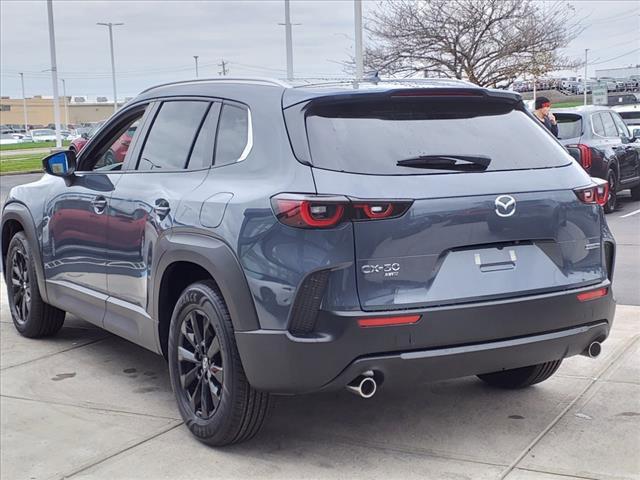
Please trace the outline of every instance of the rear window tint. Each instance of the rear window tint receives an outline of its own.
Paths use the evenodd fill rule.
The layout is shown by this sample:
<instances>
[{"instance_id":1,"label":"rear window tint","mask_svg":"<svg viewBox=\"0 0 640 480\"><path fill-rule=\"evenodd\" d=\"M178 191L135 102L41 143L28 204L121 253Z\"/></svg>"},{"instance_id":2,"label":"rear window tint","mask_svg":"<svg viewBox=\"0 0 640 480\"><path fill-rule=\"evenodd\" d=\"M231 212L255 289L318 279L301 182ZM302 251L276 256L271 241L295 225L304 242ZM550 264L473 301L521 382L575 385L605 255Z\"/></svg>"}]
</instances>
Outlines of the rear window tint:
<instances>
[{"instance_id":1,"label":"rear window tint","mask_svg":"<svg viewBox=\"0 0 640 480\"><path fill-rule=\"evenodd\" d=\"M555 115L558 127L558 139L564 139L575 138L582 135L582 118L580 115L570 114L561 114L559 113Z\"/></svg>"},{"instance_id":2,"label":"rear window tint","mask_svg":"<svg viewBox=\"0 0 640 480\"><path fill-rule=\"evenodd\" d=\"M492 158L486 171L514 170L553 167L569 164L572 160L565 150L545 131L543 126L523 112L506 103L463 101L427 101L412 99L387 99L365 102L356 102L311 106L306 115L306 125L312 164L320 168L353 173L407 175L451 172L446 170L397 166L399 160L428 155L480 155Z\"/></svg>"}]
</instances>

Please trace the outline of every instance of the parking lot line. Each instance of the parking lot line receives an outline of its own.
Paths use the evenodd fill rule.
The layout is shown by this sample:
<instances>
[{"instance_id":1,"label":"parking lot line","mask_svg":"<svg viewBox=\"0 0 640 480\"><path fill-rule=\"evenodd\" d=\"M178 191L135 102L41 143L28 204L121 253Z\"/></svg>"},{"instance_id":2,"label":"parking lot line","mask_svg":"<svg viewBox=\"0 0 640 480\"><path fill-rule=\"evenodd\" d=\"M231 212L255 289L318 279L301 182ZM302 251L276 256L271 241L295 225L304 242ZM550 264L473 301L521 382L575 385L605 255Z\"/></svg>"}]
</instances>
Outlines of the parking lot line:
<instances>
[{"instance_id":1,"label":"parking lot line","mask_svg":"<svg viewBox=\"0 0 640 480\"><path fill-rule=\"evenodd\" d=\"M626 218L637 214L640 213L640 209L638 209L636 210L631 212L627 214L621 216L618 218Z\"/></svg>"}]
</instances>

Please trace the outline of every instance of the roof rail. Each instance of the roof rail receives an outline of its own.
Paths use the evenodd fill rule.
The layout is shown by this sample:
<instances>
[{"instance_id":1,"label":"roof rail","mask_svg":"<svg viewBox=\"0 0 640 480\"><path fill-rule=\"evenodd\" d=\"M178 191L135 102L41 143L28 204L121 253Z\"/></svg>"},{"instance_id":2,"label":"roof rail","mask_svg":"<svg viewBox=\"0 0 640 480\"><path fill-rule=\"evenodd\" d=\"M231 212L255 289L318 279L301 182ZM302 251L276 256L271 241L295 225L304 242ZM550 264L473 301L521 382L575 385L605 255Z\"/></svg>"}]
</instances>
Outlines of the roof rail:
<instances>
[{"instance_id":1,"label":"roof rail","mask_svg":"<svg viewBox=\"0 0 640 480\"><path fill-rule=\"evenodd\" d=\"M288 88L292 86L286 82L276 79L264 77L224 77L202 79L195 79L176 81L155 85L144 90L140 94L145 93L151 90L165 86L187 84L193 83L216 82L225 83L223 82L246 83L260 83Z\"/></svg>"}]
</instances>

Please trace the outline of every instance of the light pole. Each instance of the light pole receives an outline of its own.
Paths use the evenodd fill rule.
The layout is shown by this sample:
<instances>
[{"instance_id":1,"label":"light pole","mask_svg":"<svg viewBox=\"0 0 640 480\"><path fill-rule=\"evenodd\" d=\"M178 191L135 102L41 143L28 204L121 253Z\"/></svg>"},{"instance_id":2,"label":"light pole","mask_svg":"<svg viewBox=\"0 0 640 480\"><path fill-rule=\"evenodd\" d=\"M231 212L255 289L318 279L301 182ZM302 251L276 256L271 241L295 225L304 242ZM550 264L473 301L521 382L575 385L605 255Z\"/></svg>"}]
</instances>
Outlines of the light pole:
<instances>
[{"instance_id":1,"label":"light pole","mask_svg":"<svg viewBox=\"0 0 640 480\"><path fill-rule=\"evenodd\" d=\"M583 84L584 106L588 105L587 104L587 60L588 50L590 49L585 49L585 58L584 75Z\"/></svg>"},{"instance_id":2,"label":"light pole","mask_svg":"<svg viewBox=\"0 0 640 480\"><path fill-rule=\"evenodd\" d=\"M195 61L195 75L197 79L199 77L198 66L198 60L199 56L198 55L194 55L193 57Z\"/></svg>"},{"instance_id":3,"label":"light pole","mask_svg":"<svg viewBox=\"0 0 640 480\"><path fill-rule=\"evenodd\" d=\"M285 10L285 23L278 23L285 26L286 46L287 76L287 80L292 82L293 78L293 64L292 41L292 25L300 25L299 23L293 24L291 23L290 14L290 0L284 0Z\"/></svg>"},{"instance_id":4,"label":"light pole","mask_svg":"<svg viewBox=\"0 0 640 480\"><path fill-rule=\"evenodd\" d=\"M62 84L63 88L63 102L65 114L65 129L69 130L68 129L69 120L68 111L68 106L66 92L66 84L65 79L61 79Z\"/></svg>"},{"instance_id":5,"label":"light pole","mask_svg":"<svg viewBox=\"0 0 640 480\"><path fill-rule=\"evenodd\" d=\"M23 110L24 122L25 134L26 136L28 129L28 122L27 105L25 92L24 81L24 75L23 73L19 73L19 74L21 78L22 94L23 102Z\"/></svg>"},{"instance_id":6,"label":"light pole","mask_svg":"<svg viewBox=\"0 0 640 480\"><path fill-rule=\"evenodd\" d=\"M363 77L363 57L362 14L362 4L361 0L354 0L355 37L355 51L356 73L356 82L361 81Z\"/></svg>"},{"instance_id":7,"label":"light pole","mask_svg":"<svg viewBox=\"0 0 640 480\"><path fill-rule=\"evenodd\" d=\"M115 69L114 53L112 28L115 26L120 26L125 24L121 22L117 23L108 22L106 23L98 22L97 25L104 26L108 27L109 32L110 50L111 61L112 73L113 91L114 95L114 112L116 112L118 108L117 101L116 78Z\"/></svg>"},{"instance_id":8,"label":"light pole","mask_svg":"<svg viewBox=\"0 0 640 480\"><path fill-rule=\"evenodd\" d=\"M54 117L56 136L56 147L60 149L62 145L60 131L60 111L58 89L57 66L55 40L52 0L47 0L48 23L49 31L50 54L51 60L51 68L54 103Z\"/></svg>"}]
</instances>

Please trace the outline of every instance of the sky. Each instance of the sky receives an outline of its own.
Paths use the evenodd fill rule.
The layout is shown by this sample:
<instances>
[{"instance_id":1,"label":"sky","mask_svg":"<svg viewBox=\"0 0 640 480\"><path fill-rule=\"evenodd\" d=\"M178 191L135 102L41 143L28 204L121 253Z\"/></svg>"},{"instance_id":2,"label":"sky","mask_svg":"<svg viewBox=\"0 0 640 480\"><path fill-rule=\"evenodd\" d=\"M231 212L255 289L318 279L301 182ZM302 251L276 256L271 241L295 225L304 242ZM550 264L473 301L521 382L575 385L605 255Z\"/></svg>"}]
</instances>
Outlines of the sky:
<instances>
[{"instance_id":1,"label":"sky","mask_svg":"<svg viewBox=\"0 0 640 480\"><path fill-rule=\"evenodd\" d=\"M108 30L95 22L124 22L123 26L114 27L114 44L119 98L130 97L155 84L196 77L193 55L199 55L199 77L217 77L222 68L218 64L225 59L230 76L254 76L284 78L286 74L285 38L284 27L278 24L284 21L284 4L283 0L187 1L157 0L136 1L54 0L55 35L59 78L65 78L67 96L112 97ZM20 72L24 72L26 96L52 95L46 1L0 0L0 95L21 98ZM345 75L343 64L354 54L353 2L349 0L291 0L291 21L302 24L293 27L294 72L297 77L336 77ZM590 49L589 77L594 74L596 68L609 68L640 64L640 0L570 1L578 15L584 18L585 31L563 51L572 57L583 58L585 47ZM365 0L363 10L365 17L378 7L379 1Z\"/></svg>"}]
</instances>

